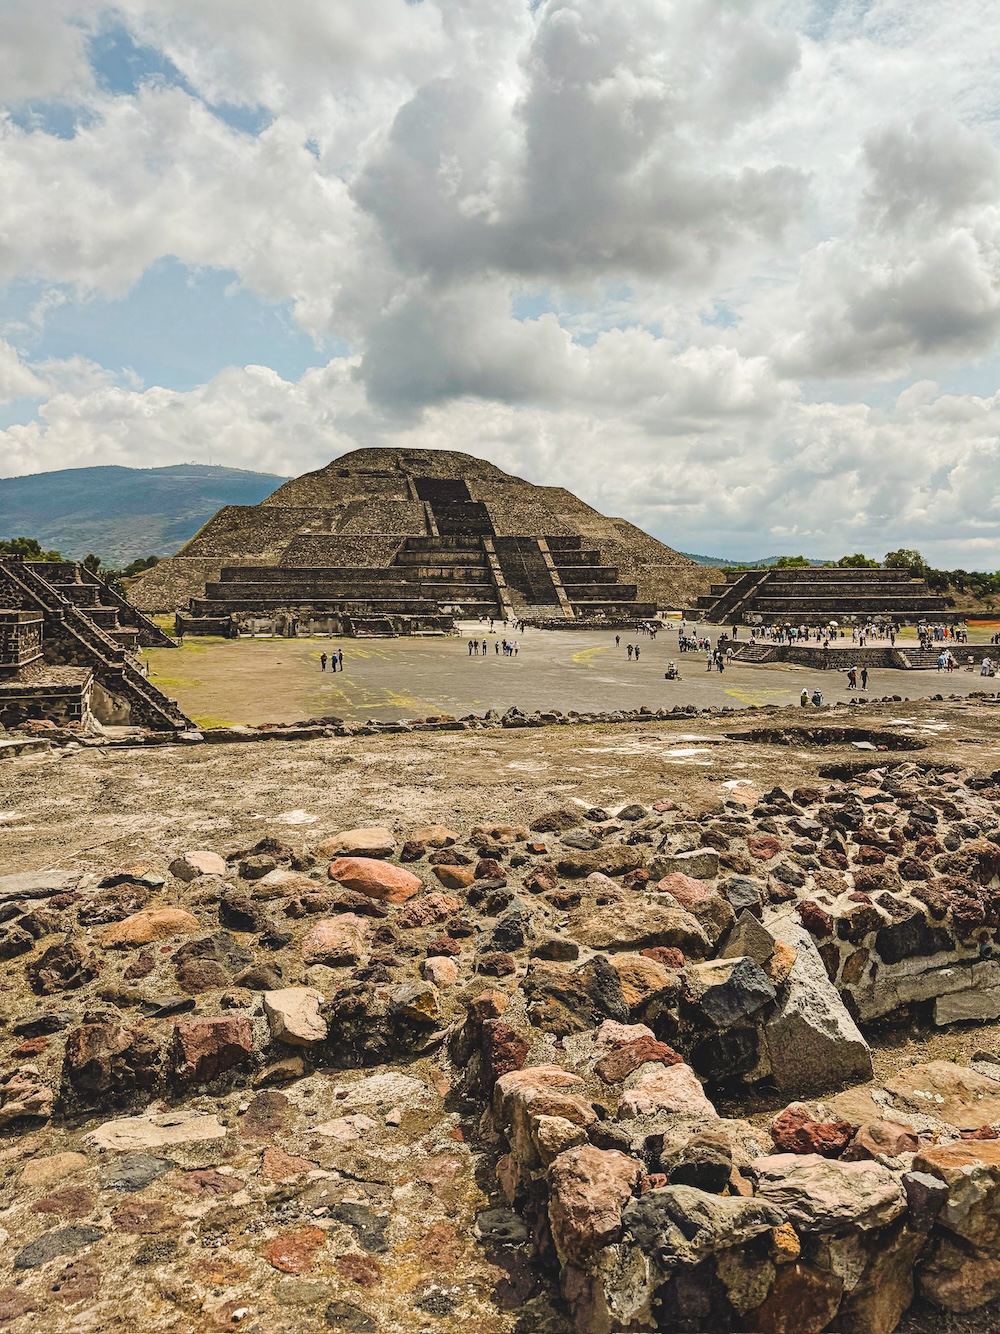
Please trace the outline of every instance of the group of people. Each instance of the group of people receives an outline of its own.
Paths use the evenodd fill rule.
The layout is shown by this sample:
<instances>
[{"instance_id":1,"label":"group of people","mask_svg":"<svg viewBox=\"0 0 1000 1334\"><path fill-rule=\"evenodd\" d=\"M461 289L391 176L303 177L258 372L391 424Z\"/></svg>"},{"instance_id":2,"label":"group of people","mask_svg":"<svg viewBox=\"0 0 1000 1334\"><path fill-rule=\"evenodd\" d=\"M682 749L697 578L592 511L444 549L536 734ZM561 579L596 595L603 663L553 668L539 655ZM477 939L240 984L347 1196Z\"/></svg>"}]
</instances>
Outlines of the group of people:
<instances>
[{"instance_id":1,"label":"group of people","mask_svg":"<svg viewBox=\"0 0 1000 1334\"><path fill-rule=\"evenodd\" d=\"M627 657L629 661L635 660L637 662L640 656L640 645L629 643L626 645ZM615 638L616 649L621 647L621 636L616 633Z\"/></svg>"},{"instance_id":2,"label":"group of people","mask_svg":"<svg viewBox=\"0 0 1000 1334\"><path fill-rule=\"evenodd\" d=\"M344 655L342 650L333 650L329 656L325 652L321 652L320 657L320 661L321 671L326 672L328 660L331 672L344 671Z\"/></svg>"},{"instance_id":3,"label":"group of people","mask_svg":"<svg viewBox=\"0 0 1000 1334\"><path fill-rule=\"evenodd\" d=\"M949 642L960 644L968 644L968 631L966 627L954 626L939 624L931 625L925 622L920 622L917 627L918 638L922 648L929 648L938 643Z\"/></svg>"},{"instance_id":4,"label":"group of people","mask_svg":"<svg viewBox=\"0 0 1000 1334\"><path fill-rule=\"evenodd\" d=\"M516 657L519 650L518 640L510 640L503 638L494 640L494 646L495 656L499 656L502 650L504 656L511 657ZM487 639L469 638L468 643L468 650L469 656L487 656L489 645Z\"/></svg>"}]
</instances>

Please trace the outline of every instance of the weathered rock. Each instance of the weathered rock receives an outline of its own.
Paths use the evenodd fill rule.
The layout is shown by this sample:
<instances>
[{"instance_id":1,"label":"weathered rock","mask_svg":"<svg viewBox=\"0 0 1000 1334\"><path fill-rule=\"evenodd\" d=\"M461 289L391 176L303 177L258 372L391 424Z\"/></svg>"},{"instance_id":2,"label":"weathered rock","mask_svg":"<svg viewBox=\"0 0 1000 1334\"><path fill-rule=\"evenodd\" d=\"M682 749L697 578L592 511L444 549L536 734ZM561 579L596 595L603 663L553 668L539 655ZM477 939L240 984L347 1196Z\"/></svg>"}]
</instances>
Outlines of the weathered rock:
<instances>
[{"instance_id":1,"label":"weathered rock","mask_svg":"<svg viewBox=\"0 0 1000 1334\"><path fill-rule=\"evenodd\" d=\"M4 1128L24 1118L48 1118L53 1111L54 1093L43 1080L37 1067L33 1065L23 1065L0 1076L0 1128Z\"/></svg>"},{"instance_id":2,"label":"weathered rock","mask_svg":"<svg viewBox=\"0 0 1000 1334\"><path fill-rule=\"evenodd\" d=\"M447 988L454 985L458 980L459 972L457 964L453 958L438 956L433 956L424 960L421 965L421 975L439 989Z\"/></svg>"},{"instance_id":3,"label":"weathered rock","mask_svg":"<svg viewBox=\"0 0 1000 1334\"><path fill-rule=\"evenodd\" d=\"M411 898L423 888L423 881L404 868L373 858L360 858L342 857L332 862L328 870L329 877L351 889L387 903L402 903Z\"/></svg>"},{"instance_id":4,"label":"weathered rock","mask_svg":"<svg viewBox=\"0 0 1000 1334\"><path fill-rule=\"evenodd\" d=\"M227 1132L215 1116L188 1110L179 1110L163 1114L125 1118L110 1121L87 1133L85 1138L99 1148L123 1152L160 1148L223 1138Z\"/></svg>"},{"instance_id":5,"label":"weathered rock","mask_svg":"<svg viewBox=\"0 0 1000 1334\"><path fill-rule=\"evenodd\" d=\"M122 1106L147 1095L157 1082L162 1062L162 1051L155 1035L139 1026L108 1022L104 1023L86 1023L70 1032L67 1037L63 1069L64 1089L76 1105L100 1108Z\"/></svg>"},{"instance_id":6,"label":"weathered rock","mask_svg":"<svg viewBox=\"0 0 1000 1334\"><path fill-rule=\"evenodd\" d=\"M246 1061L253 1052L252 1028L249 1019L243 1015L214 1018L198 1018L176 1021L171 1052L171 1067L176 1078L182 1083L207 1082Z\"/></svg>"},{"instance_id":7,"label":"weathered rock","mask_svg":"<svg viewBox=\"0 0 1000 1334\"><path fill-rule=\"evenodd\" d=\"M919 1289L922 1296L936 1307L949 1311L962 1312L973 1311L1000 1296L1000 1258L969 1246L942 1230L926 1251L919 1275Z\"/></svg>"},{"instance_id":8,"label":"weathered rock","mask_svg":"<svg viewBox=\"0 0 1000 1334\"><path fill-rule=\"evenodd\" d=\"M702 882L715 879L719 872L719 853L715 849L703 847L673 854L662 854L655 859L650 869L653 874L661 878L676 875ZM667 891L674 892L668 884ZM683 903L679 895L675 895Z\"/></svg>"},{"instance_id":9,"label":"weathered rock","mask_svg":"<svg viewBox=\"0 0 1000 1334\"><path fill-rule=\"evenodd\" d=\"M759 882L743 876L732 876L719 885L719 892L727 899L738 918L745 910L759 919L762 915L762 888Z\"/></svg>"},{"instance_id":10,"label":"weathered rock","mask_svg":"<svg viewBox=\"0 0 1000 1334\"><path fill-rule=\"evenodd\" d=\"M928 1173L920 1171L913 1171L903 1174L902 1183L907 1197L908 1213L907 1221L911 1231L928 1232L932 1228L949 1196L949 1187L946 1181Z\"/></svg>"},{"instance_id":11,"label":"weathered rock","mask_svg":"<svg viewBox=\"0 0 1000 1334\"><path fill-rule=\"evenodd\" d=\"M776 942L772 935L763 927L754 914L747 909L743 909L732 928L725 935L720 945L718 953L721 958L748 957L765 969L775 950Z\"/></svg>"},{"instance_id":12,"label":"weathered rock","mask_svg":"<svg viewBox=\"0 0 1000 1334\"><path fill-rule=\"evenodd\" d=\"M264 1010L269 1022L272 1038L293 1046L309 1047L323 1041L327 1034L327 1025L320 1013L320 1005L323 999L322 992L305 986L266 991L263 998Z\"/></svg>"},{"instance_id":13,"label":"weathered rock","mask_svg":"<svg viewBox=\"0 0 1000 1334\"><path fill-rule=\"evenodd\" d=\"M539 1116L558 1116L576 1125L587 1127L597 1120L593 1107L580 1093L583 1082L580 1077L555 1066L535 1066L509 1072L497 1079L493 1092L493 1112L497 1125L506 1133L516 1162L528 1168L540 1166L541 1160L535 1138L535 1124Z\"/></svg>"},{"instance_id":14,"label":"weathered rock","mask_svg":"<svg viewBox=\"0 0 1000 1334\"><path fill-rule=\"evenodd\" d=\"M225 876L227 869L226 862L221 856L213 852L201 850L186 852L173 860L169 867L170 874L186 882L190 882L203 875L212 875Z\"/></svg>"},{"instance_id":15,"label":"weathered rock","mask_svg":"<svg viewBox=\"0 0 1000 1334\"><path fill-rule=\"evenodd\" d=\"M594 949L602 949L635 951L644 947L675 946L692 958L705 957L710 947L708 936L699 922L683 910L657 906L637 896L623 904L601 909L574 922L568 929L570 936L579 943Z\"/></svg>"},{"instance_id":16,"label":"weathered rock","mask_svg":"<svg viewBox=\"0 0 1000 1334\"><path fill-rule=\"evenodd\" d=\"M632 1196L642 1174L642 1165L634 1159L614 1150L600 1150L588 1144L573 1148L559 1155L549 1168L549 1221L556 1249L563 1263L578 1263L617 1240L621 1230L622 1210Z\"/></svg>"},{"instance_id":17,"label":"weathered rock","mask_svg":"<svg viewBox=\"0 0 1000 1334\"><path fill-rule=\"evenodd\" d=\"M984 1256L1000 1260L1000 1141L983 1141L972 1143L965 1141L920 1150L913 1162L913 1171L939 1178L948 1188L948 1198L938 1218L938 1223Z\"/></svg>"},{"instance_id":18,"label":"weathered rock","mask_svg":"<svg viewBox=\"0 0 1000 1334\"><path fill-rule=\"evenodd\" d=\"M628 1008L623 997L618 975L600 954L581 967L573 969L556 964L531 962L521 987L526 997L529 1018L534 1025L560 1036L593 1028L607 1017L621 1021L628 1019Z\"/></svg>"},{"instance_id":19,"label":"weathered rock","mask_svg":"<svg viewBox=\"0 0 1000 1334\"><path fill-rule=\"evenodd\" d=\"M557 869L560 875L570 878L588 876L594 872L612 876L621 876L644 865L645 855L635 847L616 844L602 846L592 851L580 851L573 854L564 854L557 860Z\"/></svg>"},{"instance_id":20,"label":"weathered rock","mask_svg":"<svg viewBox=\"0 0 1000 1334\"><path fill-rule=\"evenodd\" d=\"M105 1229L96 1226L77 1224L46 1233L21 1248L13 1258L14 1270L36 1268L61 1255L73 1254L103 1238Z\"/></svg>"},{"instance_id":21,"label":"weathered rock","mask_svg":"<svg viewBox=\"0 0 1000 1334\"><path fill-rule=\"evenodd\" d=\"M832 1233L847 1227L863 1231L888 1225L904 1213L907 1204L899 1180L885 1168L874 1162L837 1162L816 1155L778 1154L754 1160L753 1169L757 1177L757 1194L782 1210L800 1233Z\"/></svg>"},{"instance_id":22,"label":"weathered rock","mask_svg":"<svg viewBox=\"0 0 1000 1334\"><path fill-rule=\"evenodd\" d=\"M365 857L383 859L393 855L396 845L396 840L388 829L381 827L367 827L344 831L325 840L316 846L315 851L320 857L333 860L342 857Z\"/></svg>"},{"instance_id":23,"label":"weathered rock","mask_svg":"<svg viewBox=\"0 0 1000 1334\"><path fill-rule=\"evenodd\" d=\"M332 966L356 964L363 958L367 949L371 931L370 920L351 913L345 913L335 917L322 919L315 924L303 939L301 947L303 962L309 965L319 963Z\"/></svg>"},{"instance_id":24,"label":"weathered rock","mask_svg":"<svg viewBox=\"0 0 1000 1334\"><path fill-rule=\"evenodd\" d=\"M79 989L95 979L103 966L102 960L81 940L67 939L52 945L35 961L27 967L25 971L34 991L39 994L46 995Z\"/></svg>"},{"instance_id":25,"label":"weathered rock","mask_svg":"<svg viewBox=\"0 0 1000 1334\"><path fill-rule=\"evenodd\" d=\"M768 1202L753 1198L726 1198L684 1185L672 1185L650 1191L628 1205L622 1216L622 1226L635 1246L651 1258L662 1272L668 1272L680 1265L693 1265L713 1254L746 1244L770 1232L784 1221L782 1213Z\"/></svg>"},{"instance_id":26,"label":"weathered rock","mask_svg":"<svg viewBox=\"0 0 1000 1334\"><path fill-rule=\"evenodd\" d=\"M973 1131L984 1125L1000 1120L1000 1084L970 1069L947 1061L934 1061L927 1063L903 1068L885 1082L885 1087L893 1097L898 1108L930 1114L962 1130Z\"/></svg>"},{"instance_id":27,"label":"weathered rock","mask_svg":"<svg viewBox=\"0 0 1000 1334\"><path fill-rule=\"evenodd\" d=\"M456 897L435 891L410 900L396 915L394 919L395 925L403 929L426 927L449 919L462 909L462 901Z\"/></svg>"},{"instance_id":28,"label":"weathered rock","mask_svg":"<svg viewBox=\"0 0 1000 1334\"><path fill-rule=\"evenodd\" d=\"M724 1133L705 1131L691 1137L681 1148L660 1156L659 1170L666 1175L670 1185L684 1185L712 1194L720 1194L728 1187L733 1167L733 1149Z\"/></svg>"},{"instance_id":29,"label":"weathered rock","mask_svg":"<svg viewBox=\"0 0 1000 1334\"><path fill-rule=\"evenodd\" d=\"M672 976L663 965L638 953L622 953L610 956L608 962L617 975L623 998L630 1010L634 1009L649 997L667 988L672 982Z\"/></svg>"},{"instance_id":30,"label":"weathered rock","mask_svg":"<svg viewBox=\"0 0 1000 1334\"><path fill-rule=\"evenodd\" d=\"M101 935L101 943L107 948L137 946L183 934L189 934L199 929L198 920L185 910L174 908L163 908L136 913L107 927Z\"/></svg>"},{"instance_id":31,"label":"weathered rock","mask_svg":"<svg viewBox=\"0 0 1000 1334\"><path fill-rule=\"evenodd\" d=\"M104 1169L101 1174L101 1185L103 1189L133 1193L142 1190L176 1166L171 1159L135 1152L126 1154L112 1165Z\"/></svg>"},{"instance_id":32,"label":"weathered rock","mask_svg":"<svg viewBox=\"0 0 1000 1334\"><path fill-rule=\"evenodd\" d=\"M685 997L699 1025L726 1028L742 1023L775 1000L775 990L760 965L748 958L714 959L688 966L685 973Z\"/></svg>"},{"instance_id":33,"label":"weathered rock","mask_svg":"<svg viewBox=\"0 0 1000 1334\"><path fill-rule=\"evenodd\" d=\"M415 829L410 835L410 840L425 847L436 848L452 847L459 839L459 835L447 827L439 824L435 824Z\"/></svg>"},{"instance_id":34,"label":"weathered rock","mask_svg":"<svg viewBox=\"0 0 1000 1334\"><path fill-rule=\"evenodd\" d=\"M700 1081L688 1065L682 1063L642 1073L635 1086L624 1093L619 1104L618 1117L624 1120L659 1113L673 1114L702 1118L717 1119L716 1109L705 1094Z\"/></svg>"},{"instance_id":35,"label":"weathered rock","mask_svg":"<svg viewBox=\"0 0 1000 1334\"><path fill-rule=\"evenodd\" d=\"M792 1103L781 1112L772 1123L770 1134L775 1146L780 1152L800 1154L818 1154L825 1157L839 1157L848 1144L854 1129L850 1123L845 1121L823 1122L816 1120L801 1103Z\"/></svg>"},{"instance_id":36,"label":"weathered rock","mask_svg":"<svg viewBox=\"0 0 1000 1334\"><path fill-rule=\"evenodd\" d=\"M47 1185L74 1173L87 1166L87 1156L78 1152L64 1151L49 1156L29 1161L21 1171L20 1181L23 1186L30 1188Z\"/></svg>"},{"instance_id":37,"label":"weathered rock","mask_svg":"<svg viewBox=\"0 0 1000 1334\"><path fill-rule=\"evenodd\" d=\"M808 933L798 924L786 918L770 922L772 933L796 949L796 958L787 981L787 990L779 997L775 1013L765 1024L765 1035L773 1077L779 1089L787 1092L829 1088L841 1083L865 1081L872 1076L871 1051L829 979L822 961Z\"/></svg>"},{"instance_id":38,"label":"weathered rock","mask_svg":"<svg viewBox=\"0 0 1000 1334\"><path fill-rule=\"evenodd\" d=\"M903 1154L917 1152L920 1146L919 1139L912 1127L895 1121L878 1119L861 1125L842 1156L848 1161L882 1156L896 1158Z\"/></svg>"},{"instance_id":39,"label":"weathered rock","mask_svg":"<svg viewBox=\"0 0 1000 1334\"><path fill-rule=\"evenodd\" d=\"M610 1051L595 1063L594 1071L606 1084L620 1083L641 1066L648 1063L656 1063L668 1066L683 1063L683 1058L669 1046L656 1040L653 1034L640 1036Z\"/></svg>"},{"instance_id":40,"label":"weathered rock","mask_svg":"<svg viewBox=\"0 0 1000 1334\"><path fill-rule=\"evenodd\" d=\"M839 1276L819 1270L805 1263L795 1263L779 1268L775 1282L765 1302L752 1314L753 1326L761 1334L818 1334L828 1328L839 1307L843 1289L843 1281Z\"/></svg>"},{"instance_id":41,"label":"weathered rock","mask_svg":"<svg viewBox=\"0 0 1000 1334\"><path fill-rule=\"evenodd\" d=\"M467 866L443 864L435 864L433 868L433 872L444 887L448 889L459 890L467 888L472 884L475 878L475 869L471 866Z\"/></svg>"},{"instance_id":42,"label":"weathered rock","mask_svg":"<svg viewBox=\"0 0 1000 1334\"><path fill-rule=\"evenodd\" d=\"M395 1018L422 1026L436 1027L441 1018L440 998L436 988L432 983L427 982L406 984L393 990L391 994L391 1013Z\"/></svg>"}]
</instances>

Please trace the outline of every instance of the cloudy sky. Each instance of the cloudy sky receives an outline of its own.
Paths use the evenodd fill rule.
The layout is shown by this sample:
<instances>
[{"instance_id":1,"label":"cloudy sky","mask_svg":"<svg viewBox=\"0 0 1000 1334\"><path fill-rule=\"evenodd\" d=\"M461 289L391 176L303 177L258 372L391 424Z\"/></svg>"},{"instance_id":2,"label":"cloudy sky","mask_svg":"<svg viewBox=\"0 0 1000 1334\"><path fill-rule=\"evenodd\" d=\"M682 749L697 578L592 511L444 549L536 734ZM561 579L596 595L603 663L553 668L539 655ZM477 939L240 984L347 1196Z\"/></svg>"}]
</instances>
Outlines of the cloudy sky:
<instances>
[{"instance_id":1,"label":"cloudy sky","mask_svg":"<svg viewBox=\"0 0 1000 1334\"><path fill-rule=\"evenodd\" d=\"M785 551L821 556L916 545L939 566L1000 567L1000 5L974 0L168 0L1 0L0 22L0 476L109 462L145 466L196 460L296 475L358 445L401 444L469 450L538 482L566 485L607 512L625 515L682 549L742 558Z\"/></svg>"}]
</instances>

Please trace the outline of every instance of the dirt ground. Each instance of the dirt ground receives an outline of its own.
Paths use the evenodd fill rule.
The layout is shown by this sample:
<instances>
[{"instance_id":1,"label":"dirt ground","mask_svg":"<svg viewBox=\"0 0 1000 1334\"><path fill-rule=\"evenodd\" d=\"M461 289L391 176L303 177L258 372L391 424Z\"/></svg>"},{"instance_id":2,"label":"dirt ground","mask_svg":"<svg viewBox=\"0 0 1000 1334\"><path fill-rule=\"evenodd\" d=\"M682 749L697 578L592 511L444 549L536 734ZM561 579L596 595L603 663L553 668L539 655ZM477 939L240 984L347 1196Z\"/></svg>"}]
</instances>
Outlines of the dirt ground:
<instances>
[{"instance_id":1,"label":"dirt ground","mask_svg":"<svg viewBox=\"0 0 1000 1334\"><path fill-rule=\"evenodd\" d=\"M722 674L707 671L703 654L678 654L676 628L666 627L654 638L621 632L618 646L613 631L519 631L517 657L495 652L504 635L470 623L459 637L379 639L186 639L180 648L146 651L151 680L201 726L286 721L335 714L349 721L392 721L444 711L460 715L497 708L597 711L636 707L785 705L796 703L803 686L820 687L829 703L851 698L845 674L784 664L762 666L733 664ZM872 670L869 694L921 698L940 693L965 694L998 684L963 669L945 677L934 671ZM338 649L345 653L344 672L321 671L320 655ZM467 643L472 636L487 643L486 655L470 656ZM682 680L666 681L663 671L670 660L679 666ZM628 659L626 644L639 643L639 660Z\"/></svg>"},{"instance_id":2,"label":"dirt ground","mask_svg":"<svg viewBox=\"0 0 1000 1334\"><path fill-rule=\"evenodd\" d=\"M698 808L743 781L764 792L776 783L788 787L854 769L912 760L986 775L1000 767L1000 700L918 700L803 716L797 708L678 719L639 725L554 727L244 744L60 751L8 761L0 770L0 874L39 868L101 869L142 859L162 868L173 853L192 847L248 847L266 834L312 841L325 831L384 822L402 835L419 824L440 821L462 828L484 821L522 822L555 803L616 808L630 800L646 803L668 796ZM968 1061L978 1049L1000 1050L1000 1024L870 1034L879 1078L912 1061L940 1058ZM900 1326L901 1334L987 1334L1000 1328L1000 1310L995 1308L955 1317L917 1305ZM812 744L795 735L796 727L821 724L856 727L855 742L886 730L916 749L874 753L843 740L833 745ZM733 738L763 728L767 739ZM764 1102L748 1110L761 1114L773 1109Z\"/></svg>"}]
</instances>

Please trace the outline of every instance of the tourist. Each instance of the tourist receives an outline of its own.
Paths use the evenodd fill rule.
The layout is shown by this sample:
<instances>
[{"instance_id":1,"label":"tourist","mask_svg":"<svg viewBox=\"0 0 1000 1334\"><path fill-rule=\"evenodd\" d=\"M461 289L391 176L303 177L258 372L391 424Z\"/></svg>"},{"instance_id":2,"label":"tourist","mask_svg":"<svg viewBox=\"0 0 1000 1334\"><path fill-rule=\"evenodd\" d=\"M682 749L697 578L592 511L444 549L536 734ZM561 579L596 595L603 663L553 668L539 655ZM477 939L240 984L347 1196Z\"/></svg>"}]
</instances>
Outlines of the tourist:
<instances>
[{"instance_id":1,"label":"tourist","mask_svg":"<svg viewBox=\"0 0 1000 1334\"><path fill-rule=\"evenodd\" d=\"M488 643L485 638L482 642L482 655L485 657L487 653Z\"/></svg>"},{"instance_id":2,"label":"tourist","mask_svg":"<svg viewBox=\"0 0 1000 1334\"><path fill-rule=\"evenodd\" d=\"M616 648L620 646L620 635L616 633L615 640Z\"/></svg>"},{"instance_id":3,"label":"tourist","mask_svg":"<svg viewBox=\"0 0 1000 1334\"><path fill-rule=\"evenodd\" d=\"M857 667L850 667L847 671L848 686L849 690L855 690L857 687Z\"/></svg>"},{"instance_id":4,"label":"tourist","mask_svg":"<svg viewBox=\"0 0 1000 1334\"><path fill-rule=\"evenodd\" d=\"M344 669L344 655L343 650L339 650L337 654L339 669L342 673Z\"/></svg>"},{"instance_id":5,"label":"tourist","mask_svg":"<svg viewBox=\"0 0 1000 1334\"><path fill-rule=\"evenodd\" d=\"M809 705L809 692L807 687L803 687L800 697L800 707L806 707Z\"/></svg>"},{"instance_id":6,"label":"tourist","mask_svg":"<svg viewBox=\"0 0 1000 1334\"><path fill-rule=\"evenodd\" d=\"M631 660L633 656L633 647L630 642L627 646L627 655L629 660Z\"/></svg>"},{"instance_id":7,"label":"tourist","mask_svg":"<svg viewBox=\"0 0 1000 1334\"><path fill-rule=\"evenodd\" d=\"M325 673L328 659L326 652L322 652L320 656L321 670Z\"/></svg>"},{"instance_id":8,"label":"tourist","mask_svg":"<svg viewBox=\"0 0 1000 1334\"><path fill-rule=\"evenodd\" d=\"M638 662L640 653L640 647L637 643L634 648L634 657L636 662Z\"/></svg>"},{"instance_id":9,"label":"tourist","mask_svg":"<svg viewBox=\"0 0 1000 1334\"><path fill-rule=\"evenodd\" d=\"M470 638L468 641L468 655L471 656L473 655L473 640Z\"/></svg>"},{"instance_id":10,"label":"tourist","mask_svg":"<svg viewBox=\"0 0 1000 1334\"><path fill-rule=\"evenodd\" d=\"M500 649L500 641L496 639L495 644L495 655L499 657Z\"/></svg>"},{"instance_id":11,"label":"tourist","mask_svg":"<svg viewBox=\"0 0 1000 1334\"><path fill-rule=\"evenodd\" d=\"M860 678L861 684L861 688L866 691L868 687L868 671L867 667L862 667Z\"/></svg>"},{"instance_id":12,"label":"tourist","mask_svg":"<svg viewBox=\"0 0 1000 1334\"><path fill-rule=\"evenodd\" d=\"M815 707L821 707L823 704L823 695L818 687L814 689L812 696L812 702Z\"/></svg>"}]
</instances>

